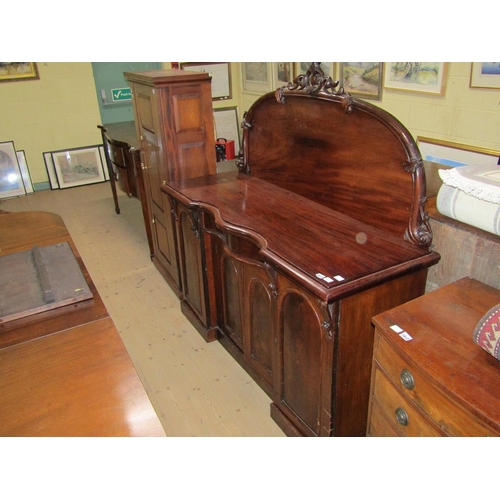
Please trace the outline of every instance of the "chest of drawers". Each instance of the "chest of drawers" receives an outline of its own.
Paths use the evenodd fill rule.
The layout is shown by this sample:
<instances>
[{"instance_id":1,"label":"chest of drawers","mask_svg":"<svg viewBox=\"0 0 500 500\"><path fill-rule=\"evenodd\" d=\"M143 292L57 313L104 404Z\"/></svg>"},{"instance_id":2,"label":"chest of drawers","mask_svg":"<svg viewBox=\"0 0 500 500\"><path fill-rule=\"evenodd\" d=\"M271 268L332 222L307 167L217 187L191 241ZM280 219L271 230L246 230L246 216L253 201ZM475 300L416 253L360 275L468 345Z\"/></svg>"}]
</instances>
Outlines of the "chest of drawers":
<instances>
[{"instance_id":1,"label":"chest of drawers","mask_svg":"<svg viewBox=\"0 0 500 500\"><path fill-rule=\"evenodd\" d=\"M500 436L500 362L473 342L472 337L476 325L487 311L500 302L500 291L469 278L464 278L374 317L375 337L367 431L367 436Z\"/></svg>"}]
</instances>

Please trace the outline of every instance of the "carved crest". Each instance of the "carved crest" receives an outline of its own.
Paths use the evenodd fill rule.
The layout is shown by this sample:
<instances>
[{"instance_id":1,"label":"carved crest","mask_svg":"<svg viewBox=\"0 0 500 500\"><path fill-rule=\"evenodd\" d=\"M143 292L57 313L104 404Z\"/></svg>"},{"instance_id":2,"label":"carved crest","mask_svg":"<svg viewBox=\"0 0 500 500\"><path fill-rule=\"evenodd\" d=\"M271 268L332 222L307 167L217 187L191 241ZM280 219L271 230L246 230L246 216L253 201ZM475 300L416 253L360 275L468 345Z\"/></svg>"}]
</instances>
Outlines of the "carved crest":
<instances>
[{"instance_id":1,"label":"carved crest","mask_svg":"<svg viewBox=\"0 0 500 500\"><path fill-rule=\"evenodd\" d=\"M286 93L295 91L304 92L310 95L316 95L321 94L341 96L343 98L342 105L346 113L350 114L352 110L352 97L342 88L336 90L339 85L339 81L333 81L331 77L325 75L320 62L313 62L305 74L301 74L293 81L284 86L277 89L275 95L278 102L285 105L286 99Z\"/></svg>"}]
</instances>

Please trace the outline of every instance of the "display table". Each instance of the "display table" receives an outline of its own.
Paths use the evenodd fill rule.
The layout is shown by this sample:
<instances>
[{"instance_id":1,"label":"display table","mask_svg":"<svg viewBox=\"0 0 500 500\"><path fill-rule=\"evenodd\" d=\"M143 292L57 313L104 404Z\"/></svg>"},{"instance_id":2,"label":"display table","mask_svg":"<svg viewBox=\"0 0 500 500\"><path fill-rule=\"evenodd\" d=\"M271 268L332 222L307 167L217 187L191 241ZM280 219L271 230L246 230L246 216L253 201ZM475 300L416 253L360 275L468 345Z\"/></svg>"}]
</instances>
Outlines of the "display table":
<instances>
[{"instance_id":1,"label":"display table","mask_svg":"<svg viewBox=\"0 0 500 500\"><path fill-rule=\"evenodd\" d=\"M36 245L40 247L68 242L93 295L90 299L0 324L0 436L165 436L163 429L117 331L61 218L56 214L41 212L20 212L16 213L0 213L0 256L25 251Z\"/></svg>"}]
</instances>

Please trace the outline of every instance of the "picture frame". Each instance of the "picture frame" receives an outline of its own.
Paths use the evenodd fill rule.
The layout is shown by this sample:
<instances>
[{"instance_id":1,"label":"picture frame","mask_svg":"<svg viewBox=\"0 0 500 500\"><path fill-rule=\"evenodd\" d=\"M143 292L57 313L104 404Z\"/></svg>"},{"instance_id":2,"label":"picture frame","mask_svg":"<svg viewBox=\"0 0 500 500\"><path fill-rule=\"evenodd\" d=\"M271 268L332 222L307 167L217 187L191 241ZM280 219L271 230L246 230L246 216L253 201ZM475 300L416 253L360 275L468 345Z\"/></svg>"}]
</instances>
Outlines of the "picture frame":
<instances>
[{"instance_id":1,"label":"picture frame","mask_svg":"<svg viewBox=\"0 0 500 500\"><path fill-rule=\"evenodd\" d=\"M33 62L0 62L0 83L4 82L8 82L39 79L37 63Z\"/></svg>"},{"instance_id":2,"label":"picture frame","mask_svg":"<svg viewBox=\"0 0 500 500\"><path fill-rule=\"evenodd\" d=\"M293 62L272 62L273 88L278 88L286 85L289 83L293 82L294 77L293 74Z\"/></svg>"},{"instance_id":3,"label":"picture frame","mask_svg":"<svg viewBox=\"0 0 500 500\"><path fill-rule=\"evenodd\" d=\"M231 66L230 62L209 62L205 63L185 62L180 64L180 69L189 70L209 73L212 78L211 86L212 92L212 101L231 99L232 95Z\"/></svg>"},{"instance_id":4,"label":"picture frame","mask_svg":"<svg viewBox=\"0 0 500 500\"><path fill-rule=\"evenodd\" d=\"M358 97L363 99L382 100L382 92L383 62L339 62L339 77L340 87L354 97Z\"/></svg>"},{"instance_id":5,"label":"picture frame","mask_svg":"<svg viewBox=\"0 0 500 500\"><path fill-rule=\"evenodd\" d=\"M431 138L427 137L417 136L417 142L423 160L440 164L449 167L455 167L467 165L490 166L498 163L500 156L500 150L496 150Z\"/></svg>"},{"instance_id":6,"label":"picture frame","mask_svg":"<svg viewBox=\"0 0 500 500\"><path fill-rule=\"evenodd\" d=\"M500 89L500 62L472 62L471 67L470 88L499 89Z\"/></svg>"},{"instance_id":7,"label":"picture frame","mask_svg":"<svg viewBox=\"0 0 500 500\"><path fill-rule=\"evenodd\" d=\"M107 167L105 152L103 144L99 146L99 151L104 172L105 181L109 181L110 180L109 171Z\"/></svg>"},{"instance_id":8,"label":"picture frame","mask_svg":"<svg viewBox=\"0 0 500 500\"><path fill-rule=\"evenodd\" d=\"M100 145L84 147L51 152L52 162L59 189L62 189L104 182L106 181L101 153L99 149Z\"/></svg>"},{"instance_id":9,"label":"picture frame","mask_svg":"<svg viewBox=\"0 0 500 500\"><path fill-rule=\"evenodd\" d=\"M0 142L0 198L9 198L26 195L26 191L24 186L20 169L18 159L13 141Z\"/></svg>"},{"instance_id":10,"label":"picture frame","mask_svg":"<svg viewBox=\"0 0 500 500\"><path fill-rule=\"evenodd\" d=\"M384 89L389 90L405 91L440 96L444 95L446 78L448 69L448 63L440 62L385 62L383 71L384 75Z\"/></svg>"},{"instance_id":11,"label":"picture frame","mask_svg":"<svg viewBox=\"0 0 500 500\"><path fill-rule=\"evenodd\" d=\"M34 190L26 158L25 151L23 150L17 150L16 153L20 169L23 182L25 188L26 194L30 194L34 192Z\"/></svg>"},{"instance_id":12,"label":"picture frame","mask_svg":"<svg viewBox=\"0 0 500 500\"><path fill-rule=\"evenodd\" d=\"M51 152L43 152L44 161L51 189L59 189L59 184L55 170L54 164Z\"/></svg>"},{"instance_id":13,"label":"picture frame","mask_svg":"<svg viewBox=\"0 0 500 500\"><path fill-rule=\"evenodd\" d=\"M242 78L242 84L243 92L258 94L263 94L272 90L272 66L270 62L244 62L241 64Z\"/></svg>"},{"instance_id":14,"label":"picture frame","mask_svg":"<svg viewBox=\"0 0 500 500\"><path fill-rule=\"evenodd\" d=\"M237 107L227 107L225 108L216 108L213 110L215 133L217 138L223 138L227 140L234 140L236 153L238 152L241 145L240 134L240 130L237 112Z\"/></svg>"},{"instance_id":15,"label":"picture frame","mask_svg":"<svg viewBox=\"0 0 500 500\"><path fill-rule=\"evenodd\" d=\"M330 77L335 81L336 75L335 67L335 63L331 62L320 62L320 66L323 71L325 76ZM295 66L295 71L294 78L302 74L306 74L310 67L312 63L310 62L298 62Z\"/></svg>"}]
</instances>

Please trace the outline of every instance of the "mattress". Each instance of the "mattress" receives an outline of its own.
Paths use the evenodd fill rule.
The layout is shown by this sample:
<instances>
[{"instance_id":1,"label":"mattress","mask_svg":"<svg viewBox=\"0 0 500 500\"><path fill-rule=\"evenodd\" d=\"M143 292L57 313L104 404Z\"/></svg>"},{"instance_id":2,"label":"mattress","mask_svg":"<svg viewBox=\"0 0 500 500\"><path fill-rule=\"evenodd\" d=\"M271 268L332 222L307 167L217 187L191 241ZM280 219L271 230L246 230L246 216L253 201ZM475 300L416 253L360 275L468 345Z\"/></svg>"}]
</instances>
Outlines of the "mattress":
<instances>
[{"instance_id":1,"label":"mattress","mask_svg":"<svg viewBox=\"0 0 500 500\"><path fill-rule=\"evenodd\" d=\"M439 175L443 182L437 195L436 208L442 214L459 221L500 236L500 165L486 166L467 165L450 169L439 169Z\"/></svg>"}]
</instances>

